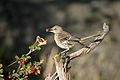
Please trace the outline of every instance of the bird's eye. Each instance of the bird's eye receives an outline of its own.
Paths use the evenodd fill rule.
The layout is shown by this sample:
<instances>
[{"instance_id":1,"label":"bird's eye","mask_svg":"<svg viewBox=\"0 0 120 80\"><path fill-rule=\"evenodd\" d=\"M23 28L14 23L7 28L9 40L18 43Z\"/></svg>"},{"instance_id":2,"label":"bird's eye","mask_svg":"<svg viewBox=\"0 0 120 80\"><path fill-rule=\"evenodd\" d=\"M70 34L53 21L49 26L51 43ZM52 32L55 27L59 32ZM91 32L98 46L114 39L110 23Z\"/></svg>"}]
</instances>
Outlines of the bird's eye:
<instances>
[{"instance_id":1,"label":"bird's eye","mask_svg":"<svg viewBox=\"0 0 120 80\"><path fill-rule=\"evenodd\" d=\"M55 27L54 30L57 30Z\"/></svg>"}]
</instances>

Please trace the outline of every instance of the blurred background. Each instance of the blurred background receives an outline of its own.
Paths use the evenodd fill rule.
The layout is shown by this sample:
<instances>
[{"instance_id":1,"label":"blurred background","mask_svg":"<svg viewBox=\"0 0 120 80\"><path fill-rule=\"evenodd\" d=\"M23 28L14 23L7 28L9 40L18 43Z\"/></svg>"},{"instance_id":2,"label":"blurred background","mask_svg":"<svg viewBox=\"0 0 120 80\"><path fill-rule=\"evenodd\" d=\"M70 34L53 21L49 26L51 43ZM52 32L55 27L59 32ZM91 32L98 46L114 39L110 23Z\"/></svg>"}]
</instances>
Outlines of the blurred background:
<instances>
[{"instance_id":1,"label":"blurred background","mask_svg":"<svg viewBox=\"0 0 120 80\"><path fill-rule=\"evenodd\" d=\"M53 73L54 71L54 62L52 58L53 58L55 54L61 51L61 49L57 47L53 39L53 35L45 32L45 28L47 27L51 27L57 24L61 26L67 31L80 37L84 37L93 34L98 31L102 29L102 26L105 21L110 27L110 32L99 46L89 54L85 56L78 58L71 62L72 67L70 71L71 75L71 80L119 80L120 78L120 35L119 37L120 31L120 1L118 0L0 0L0 63L1 63L5 66L9 65L11 63L15 60L14 57L16 55L20 56L23 54L28 52L28 46L35 42L35 37L38 35L48 40L48 44L45 46L43 46L41 51L35 52L31 55L34 61L35 60L44 59L45 61L43 65L41 79L49 73ZM15 67L5 67L4 75L5 74L7 74L10 70L14 68ZM33 78L29 80L37 80ZM7 80L6 75L5 78Z\"/></svg>"}]
</instances>

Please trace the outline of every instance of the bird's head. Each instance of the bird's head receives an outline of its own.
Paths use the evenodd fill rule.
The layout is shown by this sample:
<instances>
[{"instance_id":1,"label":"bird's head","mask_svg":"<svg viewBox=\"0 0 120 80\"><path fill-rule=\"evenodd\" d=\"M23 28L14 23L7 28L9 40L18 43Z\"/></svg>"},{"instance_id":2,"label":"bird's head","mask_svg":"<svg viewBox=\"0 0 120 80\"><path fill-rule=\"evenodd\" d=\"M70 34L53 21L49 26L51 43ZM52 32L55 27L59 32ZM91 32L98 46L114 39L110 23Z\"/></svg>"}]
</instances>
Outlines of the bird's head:
<instances>
[{"instance_id":1,"label":"bird's head","mask_svg":"<svg viewBox=\"0 0 120 80\"><path fill-rule=\"evenodd\" d=\"M54 26L53 27L46 30L46 32L59 33L64 30L60 27L61 26L56 25Z\"/></svg>"}]
</instances>

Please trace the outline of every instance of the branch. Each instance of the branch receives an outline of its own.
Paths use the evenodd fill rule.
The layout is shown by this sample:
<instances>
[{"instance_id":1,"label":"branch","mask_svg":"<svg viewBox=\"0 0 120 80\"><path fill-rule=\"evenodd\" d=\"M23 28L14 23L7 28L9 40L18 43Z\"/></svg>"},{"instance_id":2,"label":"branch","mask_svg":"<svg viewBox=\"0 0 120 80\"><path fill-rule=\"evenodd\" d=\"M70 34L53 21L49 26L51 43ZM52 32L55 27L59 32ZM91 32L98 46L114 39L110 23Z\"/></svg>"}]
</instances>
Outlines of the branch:
<instances>
[{"instance_id":1,"label":"branch","mask_svg":"<svg viewBox=\"0 0 120 80\"><path fill-rule=\"evenodd\" d=\"M64 65L68 62L69 62L68 58L64 59L58 57L54 57L54 58L56 69L57 75L58 73L59 80L70 80L70 76L68 72L68 68L67 65Z\"/></svg>"},{"instance_id":2,"label":"branch","mask_svg":"<svg viewBox=\"0 0 120 80\"><path fill-rule=\"evenodd\" d=\"M56 80L54 79L58 78L58 76L56 72L55 73L51 75L49 72L48 76L44 79L47 80Z\"/></svg>"},{"instance_id":3,"label":"branch","mask_svg":"<svg viewBox=\"0 0 120 80\"><path fill-rule=\"evenodd\" d=\"M100 44L101 42L108 33L109 31L109 26L107 25L106 24L105 22L103 25L103 31L100 32L95 35L100 35L96 37L93 42L92 42L87 46L90 48L87 48L85 47L77 51L70 54L69 55L71 61L73 59L79 57L83 55L86 55L87 54Z\"/></svg>"}]
</instances>

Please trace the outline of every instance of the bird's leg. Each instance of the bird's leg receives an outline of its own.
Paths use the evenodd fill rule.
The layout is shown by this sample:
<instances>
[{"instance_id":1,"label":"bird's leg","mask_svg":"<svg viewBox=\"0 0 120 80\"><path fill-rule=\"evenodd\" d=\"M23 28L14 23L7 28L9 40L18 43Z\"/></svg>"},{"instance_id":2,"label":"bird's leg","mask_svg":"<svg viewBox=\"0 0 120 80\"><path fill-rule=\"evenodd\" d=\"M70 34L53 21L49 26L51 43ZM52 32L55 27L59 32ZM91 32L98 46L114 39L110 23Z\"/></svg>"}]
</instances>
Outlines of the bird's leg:
<instances>
[{"instance_id":1,"label":"bird's leg","mask_svg":"<svg viewBox=\"0 0 120 80\"><path fill-rule=\"evenodd\" d=\"M60 51L61 56L66 56L66 54L69 50L69 48L67 48L67 49L61 52Z\"/></svg>"},{"instance_id":2,"label":"bird's leg","mask_svg":"<svg viewBox=\"0 0 120 80\"><path fill-rule=\"evenodd\" d=\"M70 50L69 49L69 48L61 52L61 54L65 53Z\"/></svg>"}]
</instances>

